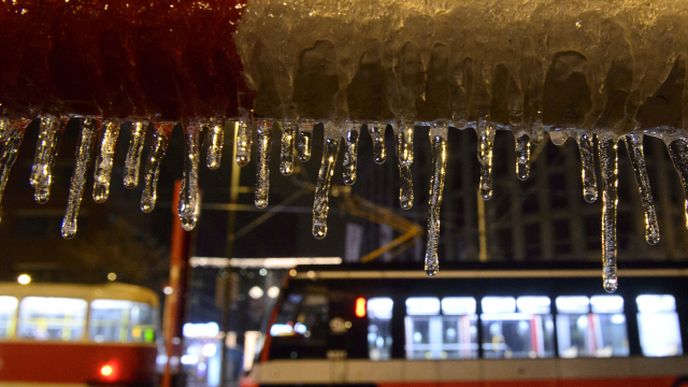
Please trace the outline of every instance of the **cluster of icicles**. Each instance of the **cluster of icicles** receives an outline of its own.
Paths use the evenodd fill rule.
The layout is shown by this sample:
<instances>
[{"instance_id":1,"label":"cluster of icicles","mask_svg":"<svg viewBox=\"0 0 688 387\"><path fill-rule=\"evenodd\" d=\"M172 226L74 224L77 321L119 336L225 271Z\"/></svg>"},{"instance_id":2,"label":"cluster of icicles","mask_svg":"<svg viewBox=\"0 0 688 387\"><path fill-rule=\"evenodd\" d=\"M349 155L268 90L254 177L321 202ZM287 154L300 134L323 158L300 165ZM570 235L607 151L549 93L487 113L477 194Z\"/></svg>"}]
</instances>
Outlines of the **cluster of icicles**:
<instances>
[{"instance_id":1,"label":"cluster of icicles","mask_svg":"<svg viewBox=\"0 0 688 387\"><path fill-rule=\"evenodd\" d=\"M322 123L324 144L313 204L312 235L319 239L326 237L330 187L340 147L343 143L343 182L348 185L355 184L357 172L357 149L361 131L366 127L372 139L373 159L378 164L384 163L387 155L383 137L387 126L391 126L395 135L400 180L399 195L400 208L407 210L413 207L413 183L411 170L414 160L413 131L418 128L427 128L432 152L432 172L429 186L427 244L424 266L428 276L436 275L439 270L438 249L440 230L440 213L446 170L448 147L447 135L449 127L446 123L368 122L349 121L341 122L327 121ZM643 207L646 243L657 244L660 238L658 223L643 152L643 133L637 130L619 137L613 133L570 129L541 128L537 130L521 130L513 133L516 158L515 163L516 175L521 180L529 179L534 147L548 135L553 143L560 146L570 137L576 141L580 152L583 199L590 204L598 199L598 181L595 163L597 153L601 174L602 209L601 220L602 239L603 288L611 293L618 287L616 230L618 195L618 163L617 148L619 141L625 142L631 160ZM243 167L250 163L253 143L257 142L255 201L256 208L267 207L270 181L270 153L273 131L281 131L279 171L284 175L292 175L296 161L307 162L311 157L313 130L318 122L313 120L285 121L251 118L246 115L233 120L215 119L190 123L184 128L186 155L178 212L183 228L188 231L193 230L198 220L200 209L198 174L200 159L200 135L205 132L208 143L206 165L210 170L219 168L223 150L225 127L234 132L235 163ZM81 132L66 210L61 229L62 238L72 238L76 235L78 214L93 150L97 147L93 176L92 199L99 204L108 199L115 147L120 133L120 123L95 117L59 117L44 115L39 118L40 128L30 179L36 203L43 204L49 200L53 166L62 133L70 119L79 119ZM147 213L154 209L156 202L156 189L161 160L165 157L170 134L176 123L167 121L159 122L133 121L124 168L123 184L130 189L138 187L146 132L152 129L152 140L144 168L140 209ZM0 119L0 201L27 127L32 121L28 119ZM479 193L485 201L493 196L493 146L497 127L484 118L470 125L477 132L480 169ZM663 139L683 185L684 193L688 193L688 140L677 132L647 133ZM688 227L688 201L685 201L686 225Z\"/></svg>"}]
</instances>

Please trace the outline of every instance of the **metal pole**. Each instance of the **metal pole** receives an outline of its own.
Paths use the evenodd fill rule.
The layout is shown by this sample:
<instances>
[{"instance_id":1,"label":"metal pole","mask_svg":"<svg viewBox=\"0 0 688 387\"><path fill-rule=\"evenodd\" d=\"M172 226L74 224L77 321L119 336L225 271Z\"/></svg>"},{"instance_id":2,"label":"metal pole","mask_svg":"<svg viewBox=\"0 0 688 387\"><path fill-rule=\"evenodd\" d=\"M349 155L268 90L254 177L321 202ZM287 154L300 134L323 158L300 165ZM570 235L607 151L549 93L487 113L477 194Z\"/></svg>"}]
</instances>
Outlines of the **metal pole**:
<instances>
[{"instance_id":1,"label":"metal pole","mask_svg":"<svg viewBox=\"0 0 688 387\"><path fill-rule=\"evenodd\" d=\"M180 376L179 360L176 369L172 369L171 358L181 359L183 348L183 328L188 280L190 234L182 229L181 222L178 215L179 194L182 181L176 181L174 185L172 209L172 225L170 255L169 282L166 294L163 322L163 334L167 358L161 383L162 387L172 387L175 378Z\"/></svg>"}]
</instances>

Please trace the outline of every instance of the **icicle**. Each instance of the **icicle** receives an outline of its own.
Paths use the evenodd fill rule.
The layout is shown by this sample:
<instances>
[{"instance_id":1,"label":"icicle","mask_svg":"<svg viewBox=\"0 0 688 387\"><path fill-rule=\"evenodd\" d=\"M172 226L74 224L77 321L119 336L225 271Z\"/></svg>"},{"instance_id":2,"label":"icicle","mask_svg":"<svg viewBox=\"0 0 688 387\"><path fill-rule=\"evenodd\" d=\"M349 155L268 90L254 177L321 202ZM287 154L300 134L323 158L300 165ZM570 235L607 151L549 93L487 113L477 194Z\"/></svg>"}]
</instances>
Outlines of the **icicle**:
<instances>
[{"instance_id":1,"label":"icicle","mask_svg":"<svg viewBox=\"0 0 688 387\"><path fill-rule=\"evenodd\" d=\"M598 138L600 166L602 183L602 217L601 224L602 258L603 270L602 277L604 290L609 293L615 292L618 286L617 265L617 247L616 230L618 198L618 168L617 139L611 135Z\"/></svg>"},{"instance_id":2,"label":"icicle","mask_svg":"<svg viewBox=\"0 0 688 387\"><path fill-rule=\"evenodd\" d=\"M515 167L517 178L522 181L527 180L530 176L530 170L532 159L532 142L529 134L525 132L520 132L515 134L515 146L516 160Z\"/></svg>"},{"instance_id":3,"label":"icicle","mask_svg":"<svg viewBox=\"0 0 688 387\"><path fill-rule=\"evenodd\" d=\"M35 201L40 204L46 203L49 199L52 180L52 170L57 153L62 131L60 127L64 128L69 121L69 117L61 117L58 124L58 119L51 115L45 115L40 118L40 131L36 148L30 179L30 184L35 190L34 197Z\"/></svg>"},{"instance_id":4,"label":"icicle","mask_svg":"<svg viewBox=\"0 0 688 387\"><path fill-rule=\"evenodd\" d=\"M385 139L386 123L381 123L371 122L367 124L368 130L372 140L373 154L374 159L375 163L379 164L383 164L385 162L387 155L385 144Z\"/></svg>"},{"instance_id":5,"label":"icicle","mask_svg":"<svg viewBox=\"0 0 688 387\"><path fill-rule=\"evenodd\" d=\"M598 195L598 190L596 173L595 169L594 152L594 134L586 131L580 131L576 137L576 141L579 149L581 165L581 179L583 190L583 197L586 202L591 203L596 202Z\"/></svg>"},{"instance_id":6,"label":"icicle","mask_svg":"<svg viewBox=\"0 0 688 387\"><path fill-rule=\"evenodd\" d=\"M267 207L269 200L270 171L269 167L270 161L270 154L272 131L273 122L270 120L262 119L257 121L257 151L256 178L254 203L257 208L263 208Z\"/></svg>"},{"instance_id":7,"label":"icicle","mask_svg":"<svg viewBox=\"0 0 688 387\"><path fill-rule=\"evenodd\" d=\"M676 171L678 172L684 193L684 219L685 227L688 228L688 139L680 138L671 142L668 147L668 150Z\"/></svg>"},{"instance_id":8,"label":"icicle","mask_svg":"<svg viewBox=\"0 0 688 387\"><path fill-rule=\"evenodd\" d=\"M410 210L413 206L414 197L413 186L412 164L414 160L413 137L413 133L414 129L413 125L400 120L396 128L396 149L398 164L400 182L399 195L400 207L405 210Z\"/></svg>"},{"instance_id":9,"label":"icicle","mask_svg":"<svg viewBox=\"0 0 688 387\"><path fill-rule=\"evenodd\" d=\"M660 237L659 226L656 213L654 201L646 166L643 148L643 134L627 134L625 137L627 150L632 164L640 196L644 214L645 236L646 242L652 245L659 243Z\"/></svg>"},{"instance_id":10,"label":"icicle","mask_svg":"<svg viewBox=\"0 0 688 387\"><path fill-rule=\"evenodd\" d=\"M493 194L493 157L495 129L491 124L486 124L486 119L479 119L477 125L477 131L479 144L478 157L480 165L480 178L479 187L481 197L485 200L491 199Z\"/></svg>"},{"instance_id":11,"label":"icicle","mask_svg":"<svg viewBox=\"0 0 688 387\"><path fill-rule=\"evenodd\" d=\"M343 173L343 180L346 185L352 185L355 183L357 176L357 155L358 143L361 125L360 123L355 121L347 123L347 127L344 136L344 140Z\"/></svg>"},{"instance_id":12,"label":"icicle","mask_svg":"<svg viewBox=\"0 0 688 387\"><path fill-rule=\"evenodd\" d=\"M440 232L440 212L442 201L446 171L447 151L447 142L448 128L432 127L429 133L432 155L432 161L433 169L430 182L429 199L428 198L429 209L426 251L424 265L425 272L430 276L436 275L439 270L439 264L438 251Z\"/></svg>"},{"instance_id":13,"label":"icicle","mask_svg":"<svg viewBox=\"0 0 688 387\"><path fill-rule=\"evenodd\" d=\"M131 123L131 136L128 149L126 156L125 163L124 186L128 189L133 189L138 186L139 180L141 157L144 145L147 130L149 125L149 121L136 121Z\"/></svg>"},{"instance_id":14,"label":"icicle","mask_svg":"<svg viewBox=\"0 0 688 387\"><path fill-rule=\"evenodd\" d=\"M94 178L92 196L95 203L103 203L108 199L111 176L114 163L114 159L115 148L120 132L120 123L113 121L106 121L103 125L103 134L94 168Z\"/></svg>"},{"instance_id":15,"label":"icicle","mask_svg":"<svg viewBox=\"0 0 688 387\"><path fill-rule=\"evenodd\" d=\"M302 120L299 126L297 136L297 143L296 143L298 158L300 162L306 162L310 160L312 152L312 143L313 131L315 124L315 122L311 120Z\"/></svg>"},{"instance_id":16,"label":"icicle","mask_svg":"<svg viewBox=\"0 0 688 387\"><path fill-rule=\"evenodd\" d=\"M235 160L238 166L242 167L247 165L250 161L251 157L252 139L252 133L248 118L244 116L239 120L234 122L235 155Z\"/></svg>"},{"instance_id":17,"label":"icicle","mask_svg":"<svg viewBox=\"0 0 688 387\"><path fill-rule=\"evenodd\" d=\"M25 128L32 122L28 119L6 120L4 119L0 121L0 147L1 151L0 156L0 223L2 219L2 201L5 188L12 168L16 160L18 151L22 143L25 132Z\"/></svg>"},{"instance_id":18,"label":"icicle","mask_svg":"<svg viewBox=\"0 0 688 387\"><path fill-rule=\"evenodd\" d=\"M294 170L295 158L295 142L297 129L297 125L293 122L286 119L282 124L280 147L280 173L285 176L288 176L292 174Z\"/></svg>"},{"instance_id":19,"label":"icicle","mask_svg":"<svg viewBox=\"0 0 688 387\"><path fill-rule=\"evenodd\" d=\"M207 135L208 141L208 145L206 163L207 168L214 171L220 167L224 143L224 120L221 118L214 118L209 122Z\"/></svg>"},{"instance_id":20,"label":"icicle","mask_svg":"<svg viewBox=\"0 0 688 387\"><path fill-rule=\"evenodd\" d=\"M186 144L186 153L184 163L184 168L182 182L180 189L180 195L178 212L182 227L185 231L192 231L196 226L200 212L200 193L198 187L198 174L200 154L199 145L199 139L200 131L197 124L193 123L184 128Z\"/></svg>"},{"instance_id":21,"label":"icicle","mask_svg":"<svg viewBox=\"0 0 688 387\"><path fill-rule=\"evenodd\" d=\"M175 122L156 122L154 125L153 142L151 146L145 168L144 177L144 187L142 193L140 205L141 210L145 213L149 213L155 208L157 197L157 187L161 161L165 156L169 142L169 137L175 125Z\"/></svg>"},{"instance_id":22,"label":"icicle","mask_svg":"<svg viewBox=\"0 0 688 387\"><path fill-rule=\"evenodd\" d=\"M322 156L314 198L312 224L312 233L315 238L322 239L327 235L327 218L329 210L329 197L331 182L334 172L335 165L338 154L339 144L341 135L338 128L331 122L326 122L324 128L324 140Z\"/></svg>"},{"instance_id":23,"label":"icicle","mask_svg":"<svg viewBox=\"0 0 688 387\"><path fill-rule=\"evenodd\" d=\"M78 216L84 188L86 181L89 164L91 160L93 146L100 121L86 117L81 120L81 139L75 155L76 163L74 171L71 178L67 208L61 227L61 236L65 239L70 239L76 236Z\"/></svg>"}]
</instances>

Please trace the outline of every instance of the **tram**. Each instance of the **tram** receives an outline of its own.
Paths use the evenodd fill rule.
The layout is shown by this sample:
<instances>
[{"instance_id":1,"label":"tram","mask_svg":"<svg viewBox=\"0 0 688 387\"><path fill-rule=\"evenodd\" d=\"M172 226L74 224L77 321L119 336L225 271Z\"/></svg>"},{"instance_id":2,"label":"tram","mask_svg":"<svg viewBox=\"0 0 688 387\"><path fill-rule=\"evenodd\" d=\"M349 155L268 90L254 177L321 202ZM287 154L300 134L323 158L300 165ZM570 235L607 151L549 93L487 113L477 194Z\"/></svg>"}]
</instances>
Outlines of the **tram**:
<instances>
[{"instance_id":1,"label":"tram","mask_svg":"<svg viewBox=\"0 0 688 387\"><path fill-rule=\"evenodd\" d=\"M399 387L404 386L605 386L688 386L688 265L629 264L620 270L621 286L616 294L605 294L601 287L599 267L582 264L545 268L522 264L510 267L477 265L443 269L437 277L428 278L419 268L358 266L334 269L319 267L291 269L285 288L269 321L265 343L255 366L242 381L242 387L334 385Z\"/></svg>"},{"instance_id":2,"label":"tram","mask_svg":"<svg viewBox=\"0 0 688 387\"><path fill-rule=\"evenodd\" d=\"M155 293L142 287L116 283L101 285L41 284L20 285L16 283L0 283L0 386L153 386L156 382L156 358L158 350L156 344L159 300Z\"/></svg>"}]
</instances>

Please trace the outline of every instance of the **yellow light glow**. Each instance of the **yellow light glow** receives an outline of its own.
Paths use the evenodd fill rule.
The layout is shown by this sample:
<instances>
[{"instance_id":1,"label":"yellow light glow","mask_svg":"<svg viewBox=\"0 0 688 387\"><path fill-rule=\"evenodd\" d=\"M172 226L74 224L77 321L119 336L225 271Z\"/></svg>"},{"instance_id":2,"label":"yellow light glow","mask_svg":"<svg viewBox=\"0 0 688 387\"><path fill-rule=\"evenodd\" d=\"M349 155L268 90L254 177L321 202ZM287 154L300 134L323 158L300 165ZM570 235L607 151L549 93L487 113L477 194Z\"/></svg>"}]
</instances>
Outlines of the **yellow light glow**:
<instances>
[{"instance_id":1,"label":"yellow light glow","mask_svg":"<svg viewBox=\"0 0 688 387\"><path fill-rule=\"evenodd\" d=\"M17 278L17 282L21 285L27 285L31 283L32 279L32 278L29 274L23 273L24 274L20 274Z\"/></svg>"}]
</instances>

